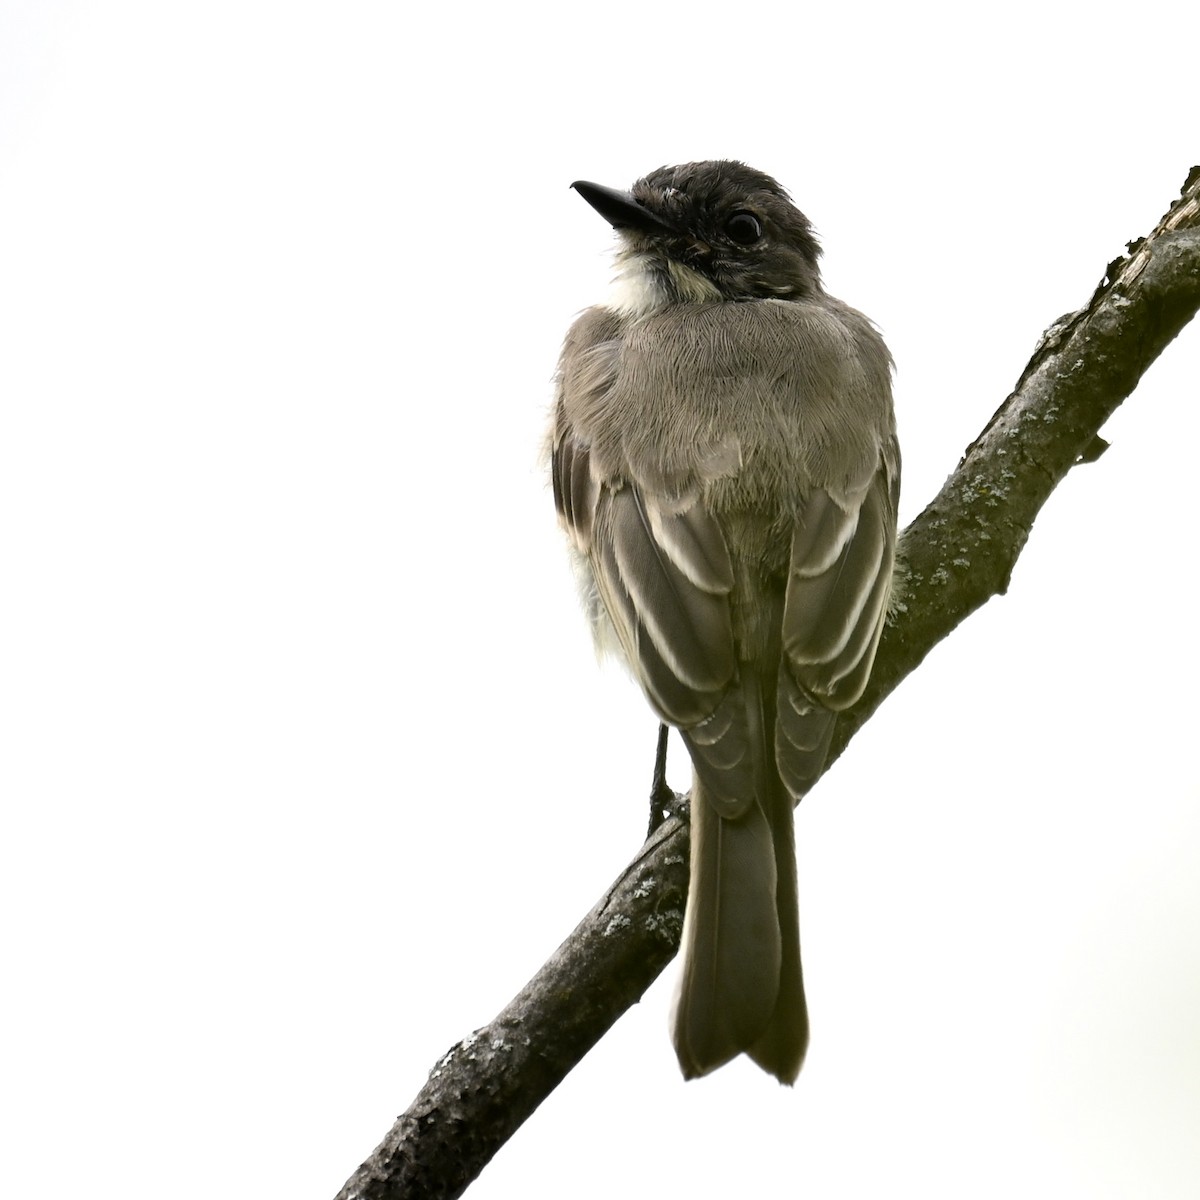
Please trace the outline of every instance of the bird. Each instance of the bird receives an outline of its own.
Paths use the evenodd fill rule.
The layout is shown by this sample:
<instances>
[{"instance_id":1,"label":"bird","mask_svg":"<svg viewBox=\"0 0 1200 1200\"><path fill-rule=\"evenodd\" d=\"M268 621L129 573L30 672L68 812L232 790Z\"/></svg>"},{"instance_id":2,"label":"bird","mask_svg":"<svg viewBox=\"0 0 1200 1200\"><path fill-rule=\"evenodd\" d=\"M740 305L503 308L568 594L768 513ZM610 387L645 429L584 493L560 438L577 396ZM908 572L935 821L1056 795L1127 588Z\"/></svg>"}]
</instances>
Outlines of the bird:
<instances>
[{"instance_id":1,"label":"bird","mask_svg":"<svg viewBox=\"0 0 1200 1200\"><path fill-rule=\"evenodd\" d=\"M743 1053L783 1084L795 1083L808 1046L809 1024L801 963L793 813L824 767L836 715L860 699L870 674L892 594L900 477L890 354L872 321L823 289L813 226L776 179L737 160L713 160L657 168L625 191L582 180L570 186L617 231L616 275L606 300L579 313L566 334L557 369L548 443L552 489L597 645L621 656L659 719L678 730L691 758L689 889L681 937L682 965L671 1017L672 1040L684 1078L702 1077Z\"/></svg>"}]
</instances>

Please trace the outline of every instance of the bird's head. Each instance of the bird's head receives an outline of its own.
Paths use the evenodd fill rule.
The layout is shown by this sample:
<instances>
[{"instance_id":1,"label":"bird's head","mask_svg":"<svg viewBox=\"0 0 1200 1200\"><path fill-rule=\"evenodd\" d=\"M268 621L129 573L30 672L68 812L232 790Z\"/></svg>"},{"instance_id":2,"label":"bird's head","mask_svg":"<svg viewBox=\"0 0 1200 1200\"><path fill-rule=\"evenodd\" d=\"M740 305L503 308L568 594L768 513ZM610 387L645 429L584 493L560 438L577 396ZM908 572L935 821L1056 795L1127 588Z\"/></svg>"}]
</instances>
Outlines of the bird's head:
<instances>
[{"instance_id":1,"label":"bird's head","mask_svg":"<svg viewBox=\"0 0 1200 1200\"><path fill-rule=\"evenodd\" d=\"M666 303L714 300L804 299L820 292L819 247L807 218L794 206L784 189L772 178L739 162L722 160L659 168L636 182L627 193L582 180L571 185L619 232L623 245L618 257L627 282L635 280L643 295L636 308L654 308Z\"/></svg>"}]
</instances>

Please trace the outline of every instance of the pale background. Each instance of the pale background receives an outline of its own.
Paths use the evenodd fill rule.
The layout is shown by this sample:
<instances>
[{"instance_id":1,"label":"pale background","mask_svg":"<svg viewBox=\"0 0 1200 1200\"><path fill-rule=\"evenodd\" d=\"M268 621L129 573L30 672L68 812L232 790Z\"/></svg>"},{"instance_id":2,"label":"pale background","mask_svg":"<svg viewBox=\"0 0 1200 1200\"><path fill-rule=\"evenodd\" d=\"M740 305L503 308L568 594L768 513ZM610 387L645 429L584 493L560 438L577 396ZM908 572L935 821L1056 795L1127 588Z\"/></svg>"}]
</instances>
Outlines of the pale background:
<instances>
[{"instance_id":1,"label":"pale background","mask_svg":"<svg viewBox=\"0 0 1200 1200\"><path fill-rule=\"evenodd\" d=\"M827 286L877 319L897 359L906 521L919 512L1009 389L1046 324L1082 303L1124 241L1151 229L1199 156L1192 5L1019 5L1003 18L963 5L442 4L0 2L0 731L3 771L0 1195L329 1198L382 1136L447 1047L492 1017L586 911L639 845L655 724L619 670L594 666L537 456L558 345L572 314L603 295L612 233L566 186L578 176L622 186L660 163L736 155L782 179L823 235ZM742 1063L685 1087L666 1038L671 969L497 1157L470 1193L477 1198L764 1194L815 1198L1193 1198L1200 1178L1200 795L1196 767L1196 462L1200 327L1189 328L1106 429L1112 450L1068 479L1040 517L1009 591L940 647L879 713L799 813L802 915L814 1037L804 1074L791 1092Z\"/></svg>"}]
</instances>

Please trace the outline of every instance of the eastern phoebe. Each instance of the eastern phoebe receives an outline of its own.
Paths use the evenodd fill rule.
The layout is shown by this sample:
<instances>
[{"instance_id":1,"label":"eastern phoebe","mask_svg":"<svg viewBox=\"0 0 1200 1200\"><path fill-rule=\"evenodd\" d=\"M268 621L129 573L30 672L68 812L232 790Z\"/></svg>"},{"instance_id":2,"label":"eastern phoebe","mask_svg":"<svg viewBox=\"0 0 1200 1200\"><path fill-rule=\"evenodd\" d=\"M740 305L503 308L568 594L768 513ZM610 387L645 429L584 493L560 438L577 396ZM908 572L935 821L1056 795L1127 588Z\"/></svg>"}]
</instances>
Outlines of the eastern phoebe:
<instances>
[{"instance_id":1,"label":"eastern phoebe","mask_svg":"<svg viewBox=\"0 0 1200 1200\"><path fill-rule=\"evenodd\" d=\"M900 465L891 397L889 352L868 318L822 290L812 226L775 180L736 161L711 161L657 169L624 193L582 181L572 185L620 234L613 296L574 321L562 350L550 443L555 504L580 564L586 601L599 643L621 653L659 718L679 729L692 759L690 886L683 935L683 967L672 1019L674 1044L685 1078L705 1074L743 1052L785 1084L795 1081L807 1047L808 1023L800 963L793 809L822 770L836 713L858 701L867 681L888 607L894 558Z\"/></svg>"}]
</instances>

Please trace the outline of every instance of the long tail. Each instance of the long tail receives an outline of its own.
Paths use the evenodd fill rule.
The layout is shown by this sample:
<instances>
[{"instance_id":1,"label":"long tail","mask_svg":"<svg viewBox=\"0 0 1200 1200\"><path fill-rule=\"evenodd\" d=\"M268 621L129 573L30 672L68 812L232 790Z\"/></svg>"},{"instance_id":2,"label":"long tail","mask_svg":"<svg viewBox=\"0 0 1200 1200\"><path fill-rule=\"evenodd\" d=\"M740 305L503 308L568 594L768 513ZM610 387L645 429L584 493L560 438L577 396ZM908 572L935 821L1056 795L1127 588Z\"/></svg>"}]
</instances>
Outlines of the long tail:
<instances>
[{"instance_id":1,"label":"long tail","mask_svg":"<svg viewBox=\"0 0 1200 1200\"><path fill-rule=\"evenodd\" d=\"M792 800L774 770L761 773L755 800L740 817L721 817L697 776L692 792L690 887L683 937L683 966L672 1020L674 1045L684 1076L690 1078L708 1073L743 1052L785 1084L795 1082L808 1044L808 1020L801 972Z\"/></svg>"}]
</instances>

